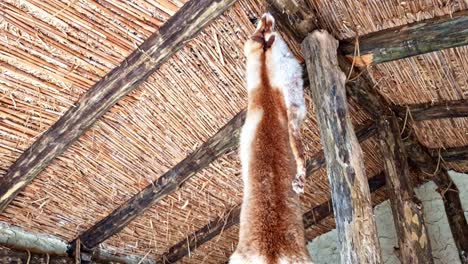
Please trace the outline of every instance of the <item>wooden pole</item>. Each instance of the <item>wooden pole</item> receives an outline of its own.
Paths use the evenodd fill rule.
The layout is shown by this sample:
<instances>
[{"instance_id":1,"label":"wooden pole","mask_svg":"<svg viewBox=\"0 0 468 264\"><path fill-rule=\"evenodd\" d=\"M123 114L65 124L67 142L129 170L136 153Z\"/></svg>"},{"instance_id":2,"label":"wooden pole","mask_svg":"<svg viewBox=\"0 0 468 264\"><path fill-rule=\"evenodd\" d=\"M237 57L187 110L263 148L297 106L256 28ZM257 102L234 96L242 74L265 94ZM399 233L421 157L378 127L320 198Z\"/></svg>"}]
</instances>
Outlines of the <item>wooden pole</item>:
<instances>
[{"instance_id":1,"label":"wooden pole","mask_svg":"<svg viewBox=\"0 0 468 264\"><path fill-rule=\"evenodd\" d=\"M0 180L0 214L23 188L37 176L53 159L59 155L88 129L120 99L135 89L176 52L192 39L207 25L237 1L235 0L192 0L187 3L160 28L158 33L152 35L120 64L98 82L86 93L50 128L36 140L32 146L25 150Z\"/></svg>"},{"instance_id":2,"label":"wooden pole","mask_svg":"<svg viewBox=\"0 0 468 264\"><path fill-rule=\"evenodd\" d=\"M302 42L302 50L307 66L311 89L325 155L328 175L331 188L334 213L336 221L341 259L341 263L382 263L380 248L375 221L373 215L370 193L362 157L362 152L351 124L351 120L347 112L347 104L345 90L345 75L339 68L337 58L338 41L326 32L322 31L315 31Z\"/></svg>"},{"instance_id":3,"label":"wooden pole","mask_svg":"<svg viewBox=\"0 0 468 264\"><path fill-rule=\"evenodd\" d=\"M459 46L468 45L468 11L466 10L449 15L435 18L373 33L359 37L359 42L358 47L360 56L354 58L355 46L355 40L351 39L340 43L340 48L346 57L351 61L355 60L355 65L360 66L368 65L372 63L376 64L405 58L422 54Z\"/></svg>"},{"instance_id":4,"label":"wooden pole","mask_svg":"<svg viewBox=\"0 0 468 264\"><path fill-rule=\"evenodd\" d=\"M400 253L399 255L402 263L414 263L425 264L434 263L428 234L424 219L422 208L422 204L416 196L410 175L406 151L400 136L400 131L398 121L392 112L388 115L383 115L379 117L378 124L378 130L379 140L383 157L385 172L387 179L387 194L389 197L397 235Z\"/></svg>"}]
</instances>

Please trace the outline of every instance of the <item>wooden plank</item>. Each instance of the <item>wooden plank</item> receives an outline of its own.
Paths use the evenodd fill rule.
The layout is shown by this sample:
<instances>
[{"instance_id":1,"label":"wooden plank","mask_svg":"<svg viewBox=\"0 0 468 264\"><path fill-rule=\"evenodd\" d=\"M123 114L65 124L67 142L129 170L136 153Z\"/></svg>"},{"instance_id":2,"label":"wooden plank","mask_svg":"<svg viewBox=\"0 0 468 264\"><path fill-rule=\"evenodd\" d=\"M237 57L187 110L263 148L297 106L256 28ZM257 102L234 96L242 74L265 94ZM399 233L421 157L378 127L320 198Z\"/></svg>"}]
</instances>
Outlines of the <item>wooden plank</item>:
<instances>
[{"instance_id":1,"label":"wooden plank","mask_svg":"<svg viewBox=\"0 0 468 264\"><path fill-rule=\"evenodd\" d=\"M348 114L345 90L345 75L338 67L337 55L338 41L325 31L315 31L302 42L302 50L308 70L310 85L321 136L321 141L323 145L331 191L338 236L338 244L342 263L382 263L381 254L376 225L373 214L369 188L362 157L362 152L351 124L351 120Z\"/></svg>"},{"instance_id":2,"label":"wooden plank","mask_svg":"<svg viewBox=\"0 0 468 264\"><path fill-rule=\"evenodd\" d=\"M462 100L450 101L445 102L431 103L418 104L405 106L398 106L392 107L395 112L399 114L401 118L405 119L407 112L411 115L410 118L415 121L429 120L436 119L451 118L468 117L468 102L467 98Z\"/></svg>"},{"instance_id":3,"label":"wooden plank","mask_svg":"<svg viewBox=\"0 0 468 264\"><path fill-rule=\"evenodd\" d=\"M224 213L222 217L217 217L205 226L189 236L184 240L171 247L166 253L164 253L157 263L173 263L181 259L186 256L191 252L229 228L235 225L239 224L240 209L240 205ZM325 166L325 158L322 150L306 162L306 174L309 178L312 174ZM356 129L356 134L360 142L365 141L376 133L376 127L374 121L368 121ZM371 184L371 190L379 187L379 180L368 180ZM305 220L306 222L311 220Z\"/></svg>"},{"instance_id":4,"label":"wooden plank","mask_svg":"<svg viewBox=\"0 0 468 264\"><path fill-rule=\"evenodd\" d=\"M373 33L359 37L359 41L358 45L360 56L355 57L355 65L359 66L363 66L397 60L426 53L437 51L444 49L468 45L468 9L449 15L426 20ZM354 57L355 47L355 40L351 39L340 43L340 49L347 58L352 61Z\"/></svg>"},{"instance_id":5,"label":"wooden plank","mask_svg":"<svg viewBox=\"0 0 468 264\"><path fill-rule=\"evenodd\" d=\"M118 232L123 228L131 221L155 203L176 190L188 179L207 166L219 157L233 149L237 148L239 136L240 128L245 119L245 110L238 114L212 137L205 142L196 150L189 155L183 160L137 194L128 200L106 217L84 232L79 237L83 246L87 249L92 249L100 243Z\"/></svg>"},{"instance_id":6,"label":"wooden plank","mask_svg":"<svg viewBox=\"0 0 468 264\"><path fill-rule=\"evenodd\" d=\"M120 64L98 82L86 93L50 128L43 134L21 155L0 180L0 214L20 191L40 173L54 158L58 156L71 144L76 140L88 129L119 100L137 87L176 52L192 39L207 25L237 1L235 0L191 0L186 4L160 28L158 33L152 35Z\"/></svg>"}]
</instances>

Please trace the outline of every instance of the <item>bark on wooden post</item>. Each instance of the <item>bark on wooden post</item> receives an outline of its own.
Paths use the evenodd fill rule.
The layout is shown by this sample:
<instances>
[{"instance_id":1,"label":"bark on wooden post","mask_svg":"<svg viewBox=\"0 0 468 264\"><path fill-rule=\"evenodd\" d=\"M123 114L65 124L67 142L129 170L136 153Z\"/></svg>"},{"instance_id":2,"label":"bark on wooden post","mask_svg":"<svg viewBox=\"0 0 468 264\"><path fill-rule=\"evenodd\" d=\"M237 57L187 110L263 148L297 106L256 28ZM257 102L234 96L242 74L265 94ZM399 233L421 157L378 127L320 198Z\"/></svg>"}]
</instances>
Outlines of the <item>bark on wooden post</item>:
<instances>
[{"instance_id":1,"label":"bark on wooden post","mask_svg":"<svg viewBox=\"0 0 468 264\"><path fill-rule=\"evenodd\" d=\"M384 161L385 171L387 178L387 190L390 201L400 249L400 257L402 263L433 263L432 252L428 238L427 229L424 224L422 206L414 194L413 187L410 181L407 158L404 146L401 139L399 129L400 125L395 115L391 110L389 105L377 91L368 76L361 75L361 77L347 83L347 93L354 99L376 119L380 146ZM340 67L346 72L351 71L351 63L343 57L339 58Z\"/></svg>"},{"instance_id":2,"label":"bark on wooden post","mask_svg":"<svg viewBox=\"0 0 468 264\"><path fill-rule=\"evenodd\" d=\"M398 121L392 112L390 115L382 115L377 122L379 140L383 157L386 177L387 177L387 194L390 200L397 236L400 248L400 259L402 263L415 263L426 264L434 263L428 234L425 226L421 202L415 197L414 189L411 181L406 151L401 138Z\"/></svg>"},{"instance_id":3,"label":"bark on wooden post","mask_svg":"<svg viewBox=\"0 0 468 264\"><path fill-rule=\"evenodd\" d=\"M305 39L302 45L303 54L307 65L311 89L320 130L322 143L326 159L327 169L332 192L333 205L336 222L341 259L341 263L381 263L381 254L375 221L373 215L370 192L365 173L362 156L362 151L353 129L347 110L347 103L345 91L345 76L338 66L337 57L338 41L324 31L316 31Z\"/></svg>"}]
</instances>

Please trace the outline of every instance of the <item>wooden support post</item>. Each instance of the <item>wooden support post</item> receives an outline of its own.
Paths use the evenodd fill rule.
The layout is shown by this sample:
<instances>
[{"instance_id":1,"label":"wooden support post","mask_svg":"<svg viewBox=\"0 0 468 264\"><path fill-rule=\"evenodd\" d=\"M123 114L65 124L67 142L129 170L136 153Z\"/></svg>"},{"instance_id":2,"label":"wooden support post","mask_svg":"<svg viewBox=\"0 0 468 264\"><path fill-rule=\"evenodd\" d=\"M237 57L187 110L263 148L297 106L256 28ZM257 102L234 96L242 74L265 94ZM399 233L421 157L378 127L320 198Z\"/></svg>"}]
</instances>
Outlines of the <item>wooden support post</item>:
<instances>
[{"instance_id":1,"label":"wooden support post","mask_svg":"<svg viewBox=\"0 0 468 264\"><path fill-rule=\"evenodd\" d=\"M429 238L425 224L422 208L422 203L416 197L410 175L406 151L400 136L400 131L398 121L392 112L379 117L378 124L378 130L379 140L383 157L385 172L387 179L387 194L390 200L399 246L400 257L401 263L414 263L425 264L434 263Z\"/></svg>"},{"instance_id":2,"label":"wooden support post","mask_svg":"<svg viewBox=\"0 0 468 264\"><path fill-rule=\"evenodd\" d=\"M322 31L315 31L304 40L302 44L303 53L307 66L312 94L326 160L328 175L331 187L333 205L336 222L341 259L341 263L381 263L381 252L372 207L369 188L362 158L362 151L354 133L347 110L347 103L345 91L345 75L339 68L337 60L338 41L326 32Z\"/></svg>"},{"instance_id":3,"label":"wooden support post","mask_svg":"<svg viewBox=\"0 0 468 264\"><path fill-rule=\"evenodd\" d=\"M187 42L195 37L202 29L236 2L236 0L192 0L187 3L160 28L158 33L152 35L120 64L98 82L81 97L56 123L37 139L32 146L25 150L0 180L0 214L20 191L40 173L53 159L59 155L71 144L76 140L118 101L136 88L176 52L184 46Z\"/></svg>"},{"instance_id":4,"label":"wooden support post","mask_svg":"<svg viewBox=\"0 0 468 264\"><path fill-rule=\"evenodd\" d=\"M402 263L433 263L432 252L426 227L425 226L421 203L415 196L409 173L406 151L400 136L400 125L395 115L388 104L383 98L373 87L372 82L367 76L362 75L358 78L351 78L355 80L347 83L347 94L355 100L376 119L380 146L384 161L385 172L387 177L387 189L394 219L395 228L397 232L400 251L400 256ZM351 69L351 63L342 56L339 59L340 67L348 73Z\"/></svg>"},{"instance_id":5,"label":"wooden support post","mask_svg":"<svg viewBox=\"0 0 468 264\"><path fill-rule=\"evenodd\" d=\"M415 163L428 178L434 181L438 188L437 190L442 197L446 214L448 219L449 224L455 243L457 247L460 259L463 264L468 264L468 225L464 213L459 194L459 190L445 169L439 166L439 163L432 158L424 147L416 143L417 142L413 135L410 135L405 142L406 147L413 163Z\"/></svg>"}]
</instances>

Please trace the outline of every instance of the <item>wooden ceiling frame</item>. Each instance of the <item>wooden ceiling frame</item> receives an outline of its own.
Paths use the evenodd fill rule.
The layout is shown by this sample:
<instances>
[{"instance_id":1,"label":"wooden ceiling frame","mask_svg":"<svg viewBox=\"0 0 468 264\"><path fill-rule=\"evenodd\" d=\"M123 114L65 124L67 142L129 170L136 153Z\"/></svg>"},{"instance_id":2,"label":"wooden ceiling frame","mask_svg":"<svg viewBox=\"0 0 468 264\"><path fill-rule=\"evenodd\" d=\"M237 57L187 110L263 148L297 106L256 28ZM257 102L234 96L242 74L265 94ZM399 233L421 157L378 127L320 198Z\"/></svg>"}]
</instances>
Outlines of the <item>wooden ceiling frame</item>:
<instances>
[{"instance_id":1,"label":"wooden ceiling frame","mask_svg":"<svg viewBox=\"0 0 468 264\"><path fill-rule=\"evenodd\" d=\"M88 129L119 100L134 89L165 62L168 58L182 47L215 18L232 5L236 0L226 0L212 1L204 0L196 1L192 0L183 7L161 27L160 32L153 35L119 65L92 87L78 102L75 107L71 108L46 132L34 142L32 146L22 154L8 170L6 175L0 180L0 213L13 200L15 196L55 158L59 155ZM222 155L236 148L240 128L245 118L245 111L238 114L225 126L193 153L139 193L127 201L108 216L79 236L82 245L87 248L92 248L119 231L137 216L167 195L174 192L188 179ZM453 18L443 17L370 34L359 39L359 45L361 52L360 63L364 65L399 59L439 50L468 44L468 11L455 13ZM407 106L416 120L468 116L467 100L430 105ZM278 17L287 15L290 27L287 31L298 40L302 41L303 37L315 27L312 17L301 10L282 10ZM396 108L386 104L384 100L377 99L378 104L362 102L362 84L366 82L368 87L372 87L370 82L360 76L356 82L347 84L348 93L371 113L379 113L373 110ZM415 42L413 31L430 29L427 34L437 30L438 36L446 36L438 40L424 39L424 49L417 49L401 50L408 47L401 44ZM353 41L348 40L339 43L346 56L352 56L350 46L354 47ZM397 38L401 41L392 46L377 45L383 40ZM271 0L272 11L286 5L277 5L287 1ZM365 97L378 98L380 95L368 90ZM426 163L434 163L433 158L427 155L421 155ZM421 147L424 153L430 152L412 139L411 143ZM399 50L392 55L389 59L388 54L392 50ZM299 27L300 23L311 25L308 27ZM319 163L323 166L324 160L314 160ZM403 115L401 109L396 115Z\"/></svg>"},{"instance_id":2,"label":"wooden ceiling frame","mask_svg":"<svg viewBox=\"0 0 468 264\"><path fill-rule=\"evenodd\" d=\"M366 94L365 109L372 113L382 113L382 109L393 109L396 114L403 118L410 112L414 121L431 120L445 118L468 117L468 100L463 100L429 104L408 105L403 107L388 105L383 98L372 89L367 89L372 93ZM162 263L173 263L187 255L192 251L227 229L239 223L240 205L224 213L224 217L218 217L200 229L170 248L158 261ZM423 21L415 24L373 33L369 38L364 37L359 39L360 47L369 39L373 41L383 39L393 39L404 31L404 36L411 35L411 31L423 29L426 34L435 28L442 29L451 25L455 24L457 29L445 31L452 37L459 33L460 27L464 27L465 32L468 24L468 12L464 11L457 13L453 22L450 17L436 18L432 20ZM304 14L303 9L291 10L280 9L288 5L283 3L289 1L269 0L270 10L277 17L282 17L287 23L278 23L280 27L294 37L299 43L314 27L311 14ZM393 55L392 59L379 57L379 54L385 54L394 48L398 50L398 46L386 45L386 50L373 46L378 52L373 55L374 63L400 59L442 49L454 47L449 43L457 43L455 46L468 45L468 36L462 36L456 41L451 41L449 37L440 43L434 48L429 48L432 41L427 38L423 40L426 50L415 53L413 49ZM467 160L468 150L467 146L444 151L439 155L439 151L422 148L411 153L419 156L423 156L424 164L437 164L434 160L440 158L449 161ZM317 211L331 211L331 200L324 204L312 209L303 216L307 227L308 222L316 223L318 213L311 213ZM347 84L348 94L354 94L354 98L362 92L361 87L363 80L358 80L355 84ZM445 169L441 169L436 177L444 180L434 180L439 182L438 186L452 184ZM340 49L348 49L348 53L344 52L345 56L350 56L354 50L354 45L349 49L351 41L345 41L340 44ZM373 178L378 179L384 175L380 174L370 179L369 185L371 190L376 190L375 186L384 185L381 181L371 182ZM407 137L405 144L415 144L422 147L413 137ZM368 80L364 80L367 88L372 88L375 86ZM387 112L388 118L396 120L393 112ZM455 204L460 200L455 197L451 197ZM323 158L323 163L317 163L318 167L322 167L325 163ZM423 153L431 153L438 156L428 156ZM400 43L408 40L399 38ZM395 136L393 131L389 136ZM420 163L418 168L424 168ZM429 30L423 25L428 25ZM311 221L313 216L316 221ZM375 114L373 118L379 118ZM318 154L313 160L317 160ZM361 56L366 53L361 52ZM367 54L372 54L369 50ZM349 69L349 64L345 68ZM343 59L342 63L346 63Z\"/></svg>"}]
</instances>

